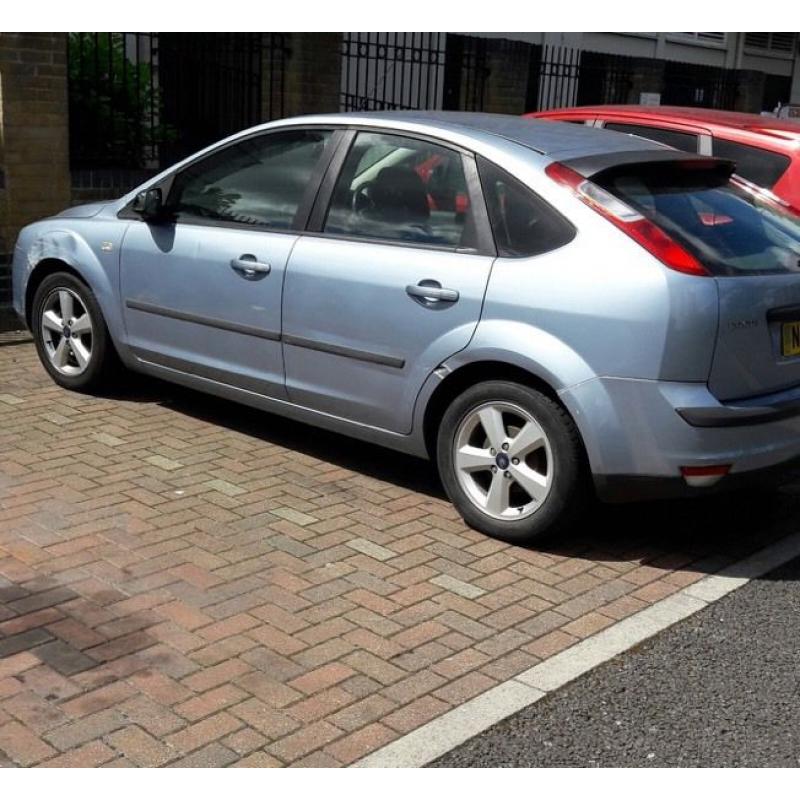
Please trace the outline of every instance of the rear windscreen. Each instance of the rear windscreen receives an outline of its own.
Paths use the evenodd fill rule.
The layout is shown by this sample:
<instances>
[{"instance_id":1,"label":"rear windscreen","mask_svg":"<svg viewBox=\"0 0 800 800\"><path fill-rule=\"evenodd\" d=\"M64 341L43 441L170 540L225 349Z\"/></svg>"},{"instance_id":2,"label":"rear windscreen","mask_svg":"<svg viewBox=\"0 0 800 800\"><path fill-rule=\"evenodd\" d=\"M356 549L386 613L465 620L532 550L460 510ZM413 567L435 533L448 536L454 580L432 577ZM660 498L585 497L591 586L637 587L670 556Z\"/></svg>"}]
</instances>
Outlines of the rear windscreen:
<instances>
[{"instance_id":1,"label":"rear windscreen","mask_svg":"<svg viewBox=\"0 0 800 800\"><path fill-rule=\"evenodd\" d=\"M607 172L593 180L660 227L699 259L715 275L732 275L800 272L800 218L776 202L763 197L740 182L730 180L724 170L688 168L673 163L631 167Z\"/></svg>"}]
</instances>

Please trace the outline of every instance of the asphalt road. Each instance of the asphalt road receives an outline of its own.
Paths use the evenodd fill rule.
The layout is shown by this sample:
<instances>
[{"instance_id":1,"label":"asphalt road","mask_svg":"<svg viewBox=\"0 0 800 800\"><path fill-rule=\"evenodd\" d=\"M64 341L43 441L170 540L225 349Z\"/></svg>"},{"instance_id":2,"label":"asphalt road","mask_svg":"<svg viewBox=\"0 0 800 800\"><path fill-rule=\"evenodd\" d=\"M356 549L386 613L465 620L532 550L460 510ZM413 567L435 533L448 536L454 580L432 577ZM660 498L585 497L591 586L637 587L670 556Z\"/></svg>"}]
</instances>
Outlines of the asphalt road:
<instances>
[{"instance_id":1,"label":"asphalt road","mask_svg":"<svg viewBox=\"0 0 800 800\"><path fill-rule=\"evenodd\" d=\"M531 707L507 719L431 764L437 767L645 767L759 767L800 766L800 558L764 578L752 582L631 651L598 668Z\"/></svg>"}]
</instances>

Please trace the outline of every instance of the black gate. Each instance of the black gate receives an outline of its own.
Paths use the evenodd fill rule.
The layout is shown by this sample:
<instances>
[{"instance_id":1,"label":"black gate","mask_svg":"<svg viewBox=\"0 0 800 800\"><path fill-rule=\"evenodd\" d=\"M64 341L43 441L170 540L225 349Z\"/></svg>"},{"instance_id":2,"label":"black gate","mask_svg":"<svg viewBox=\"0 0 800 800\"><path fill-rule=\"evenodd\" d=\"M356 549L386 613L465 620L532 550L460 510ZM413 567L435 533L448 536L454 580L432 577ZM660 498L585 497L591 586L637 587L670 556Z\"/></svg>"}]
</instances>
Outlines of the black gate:
<instances>
[{"instance_id":1,"label":"black gate","mask_svg":"<svg viewBox=\"0 0 800 800\"><path fill-rule=\"evenodd\" d=\"M70 33L68 56L71 165L74 171L101 170L132 173L163 168L206 145L236 131L283 115L284 83L286 48L283 34L271 33Z\"/></svg>"},{"instance_id":2,"label":"black gate","mask_svg":"<svg viewBox=\"0 0 800 800\"><path fill-rule=\"evenodd\" d=\"M525 109L532 111L540 111L579 105L627 103L632 85L633 59L625 56L588 51L557 45L532 46L530 75Z\"/></svg>"},{"instance_id":3,"label":"black gate","mask_svg":"<svg viewBox=\"0 0 800 800\"><path fill-rule=\"evenodd\" d=\"M445 56L444 43L446 33L344 33L342 40L342 60L340 106L342 111L357 111L395 109L437 109L442 107Z\"/></svg>"},{"instance_id":4,"label":"black gate","mask_svg":"<svg viewBox=\"0 0 800 800\"><path fill-rule=\"evenodd\" d=\"M672 61L665 61L664 68L663 89L661 95L661 104L671 105L725 109L735 109L737 90L736 71L723 68Z\"/></svg>"},{"instance_id":5,"label":"black gate","mask_svg":"<svg viewBox=\"0 0 800 800\"><path fill-rule=\"evenodd\" d=\"M111 167L142 169L157 165L161 130L161 99L158 75L158 34L124 33L69 33L68 38L68 66L70 153L71 166L77 169Z\"/></svg>"},{"instance_id":6,"label":"black gate","mask_svg":"<svg viewBox=\"0 0 800 800\"><path fill-rule=\"evenodd\" d=\"M484 105L487 79L489 75L489 69L487 57L489 41L485 38L454 34L448 34L446 44L446 59L443 107L448 110L483 111Z\"/></svg>"},{"instance_id":7,"label":"black gate","mask_svg":"<svg viewBox=\"0 0 800 800\"><path fill-rule=\"evenodd\" d=\"M580 105L609 104L623 104L630 102L630 93L633 86L634 61L632 57L589 51L582 51L580 61L580 76L575 104Z\"/></svg>"},{"instance_id":8,"label":"black gate","mask_svg":"<svg viewBox=\"0 0 800 800\"><path fill-rule=\"evenodd\" d=\"M172 130L181 133L178 137L167 137L162 144L161 157L164 162L171 163L222 137L256 123L261 115L261 76L262 54L259 34L161 33L159 37L159 61L162 91L164 123Z\"/></svg>"},{"instance_id":9,"label":"black gate","mask_svg":"<svg viewBox=\"0 0 800 800\"><path fill-rule=\"evenodd\" d=\"M444 108L480 112L492 103L489 93L510 82L524 86L520 96L520 110L533 111L576 105L627 102L633 82L633 58L581 50L565 46L541 45L501 39L448 34L446 52Z\"/></svg>"},{"instance_id":10,"label":"black gate","mask_svg":"<svg viewBox=\"0 0 800 800\"><path fill-rule=\"evenodd\" d=\"M774 111L777 106L788 105L790 101L792 80L790 76L783 76L768 74L765 77L761 109L765 111Z\"/></svg>"}]
</instances>

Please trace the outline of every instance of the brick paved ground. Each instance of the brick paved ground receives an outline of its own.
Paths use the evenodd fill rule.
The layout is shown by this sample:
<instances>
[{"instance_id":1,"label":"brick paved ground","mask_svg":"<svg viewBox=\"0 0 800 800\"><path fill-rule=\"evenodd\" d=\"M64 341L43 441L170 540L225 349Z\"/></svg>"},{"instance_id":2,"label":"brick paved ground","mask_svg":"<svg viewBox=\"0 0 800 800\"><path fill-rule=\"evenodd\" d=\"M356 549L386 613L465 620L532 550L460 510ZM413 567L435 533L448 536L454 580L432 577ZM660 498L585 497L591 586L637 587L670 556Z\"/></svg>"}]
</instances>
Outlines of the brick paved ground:
<instances>
[{"instance_id":1,"label":"brick paved ground","mask_svg":"<svg viewBox=\"0 0 800 800\"><path fill-rule=\"evenodd\" d=\"M443 712L790 530L798 508L792 487L777 495L597 510L569 542L533 550L503 545L466 528L441 494L432 468L421 462L140 377L109 398L93 398L61 391L47 379L30 344L0 345L0 765L225 765L256 766L348 764Z\"/></svg>"}]
</instances>

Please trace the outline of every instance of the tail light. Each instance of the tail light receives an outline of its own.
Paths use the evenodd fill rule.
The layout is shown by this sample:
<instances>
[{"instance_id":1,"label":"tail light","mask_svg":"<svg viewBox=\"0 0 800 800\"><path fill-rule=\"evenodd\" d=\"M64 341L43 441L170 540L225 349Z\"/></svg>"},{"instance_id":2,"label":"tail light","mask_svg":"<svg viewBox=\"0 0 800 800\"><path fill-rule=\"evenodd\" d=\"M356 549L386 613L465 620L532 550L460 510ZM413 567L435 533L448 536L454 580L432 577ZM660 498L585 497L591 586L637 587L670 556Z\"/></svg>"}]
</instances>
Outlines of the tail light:
<instances>
[{"instance_id":1,"label":"tail light","mask_svg":"<svg viewBox=\"0 0 800 800\"><path fill-rule=\"evenodd\" d=\"M659 227L603 188L561 163L553 162L544 171L554 181L568 188L581 200L615 225L671 269L694 276L709 276L710 274L698 260Z\"/></svg>"}]
</instances>

